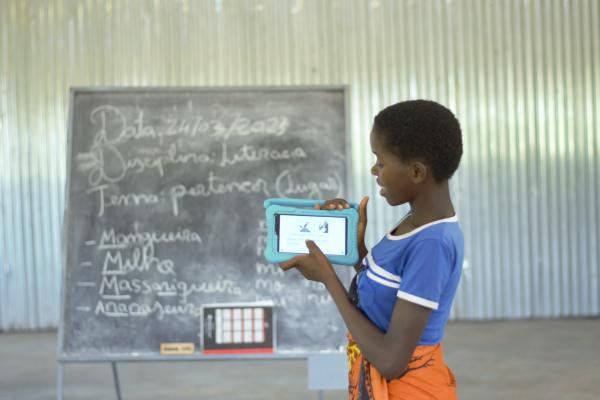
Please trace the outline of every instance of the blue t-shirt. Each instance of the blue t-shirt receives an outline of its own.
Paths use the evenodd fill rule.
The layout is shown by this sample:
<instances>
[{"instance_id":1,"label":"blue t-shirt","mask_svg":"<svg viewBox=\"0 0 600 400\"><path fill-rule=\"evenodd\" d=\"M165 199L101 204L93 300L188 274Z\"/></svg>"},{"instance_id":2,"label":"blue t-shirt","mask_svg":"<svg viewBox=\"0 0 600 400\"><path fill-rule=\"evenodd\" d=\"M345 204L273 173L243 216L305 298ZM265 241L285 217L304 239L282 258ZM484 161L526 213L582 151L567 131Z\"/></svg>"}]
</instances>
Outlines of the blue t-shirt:
<instances>
[{"instance_id":1,"label":"blue t-shirt","mask_svg":"<svg viewBox=\"0 0 600 400\"><path fill-rule=\"evenodd\" d=\"M364 267L359 273L357 279L358 305L371 321L383 331L387 332L397 297L432 309L428 323L418 345L431 345L441 342L446 324L450 313L452 303L460 278L463 264L464 244L463 235L456 216L424 225L406 234L395 236L389 233L368 253L363 262Z\"/></svg>"}]
</instances>

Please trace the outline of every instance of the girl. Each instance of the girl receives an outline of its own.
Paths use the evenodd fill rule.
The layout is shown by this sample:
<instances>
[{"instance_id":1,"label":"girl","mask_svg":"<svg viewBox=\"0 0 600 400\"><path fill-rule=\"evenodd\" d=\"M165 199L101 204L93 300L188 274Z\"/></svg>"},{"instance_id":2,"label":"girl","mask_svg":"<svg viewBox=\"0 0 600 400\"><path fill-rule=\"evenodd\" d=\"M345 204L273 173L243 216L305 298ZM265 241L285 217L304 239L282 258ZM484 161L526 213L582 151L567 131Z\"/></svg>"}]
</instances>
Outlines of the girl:
<instances>
[{"instance_id":1,"label":"girl","mask_svg":"<svg viewBox=\"0 0 600 400\"><path fill-rule=\"evenodd\" d=\"M410 204L410 212L369 251L364 244L368 197L363 198L359 206L359 252L361 260L356 267L357 273L348 293L335 273L329 260L312 241L306 241L310 254L297 256L279 266L284 269L297 268L306 279L322 282L330 293L349 330L349 399L354 400L412 399L456 399L456 387L453 374L444 362L441 342L462 269L464 247L462 234L450 196L448 181L458 167L462 152L461 128L458 121L448 109L432 101L417 100L403 102L387 107L376 116L370 136L371 148L377 160L371 171L381 189L380 193L391 206ZM344 199L333 199L316 208L341 209L349 206Z\"/></svg>"}]
</instances>

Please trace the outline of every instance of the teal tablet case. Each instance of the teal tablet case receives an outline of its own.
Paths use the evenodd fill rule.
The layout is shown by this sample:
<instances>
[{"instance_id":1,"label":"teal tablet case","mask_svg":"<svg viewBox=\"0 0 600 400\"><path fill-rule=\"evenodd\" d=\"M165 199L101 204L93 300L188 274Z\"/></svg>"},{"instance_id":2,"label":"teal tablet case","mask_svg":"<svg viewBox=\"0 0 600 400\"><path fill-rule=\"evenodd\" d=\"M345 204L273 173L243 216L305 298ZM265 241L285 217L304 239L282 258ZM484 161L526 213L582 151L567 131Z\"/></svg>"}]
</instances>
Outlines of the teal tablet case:
<instances>
[{"instance_id":1,"label":"teal tablet case","mask_svg":"<svg viewBox=\"0 0 600 400\"><path fill-rule=\"evenodd\" d=\"M325 200L290 199L292 198L276 198L265 200L264 205L266 210L267 234L267 244L265 250L265 258L272 263L281 263L289 260L298 254L278 251L278 234L276 224L276 214L335 217L343 217L347 219L347 230L346 235L347 251L347 255L326 255L331 263L343 265L354 266L358 261L357 236L357 229L359 218L358 207L355 203L350 203L350 207L342 210L319 210L312 208L317 204L323 204Z\"/></svg>"}]
</instances>

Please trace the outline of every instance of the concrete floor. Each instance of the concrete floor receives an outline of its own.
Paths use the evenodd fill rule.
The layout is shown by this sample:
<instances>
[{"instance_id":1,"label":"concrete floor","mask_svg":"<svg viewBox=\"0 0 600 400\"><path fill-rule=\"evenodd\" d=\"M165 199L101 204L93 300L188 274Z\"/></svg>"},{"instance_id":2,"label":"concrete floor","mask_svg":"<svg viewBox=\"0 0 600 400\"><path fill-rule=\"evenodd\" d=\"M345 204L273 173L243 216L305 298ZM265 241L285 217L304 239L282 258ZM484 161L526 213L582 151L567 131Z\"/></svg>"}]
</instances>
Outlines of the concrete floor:
<instances>
[{"instance_id":1,"label":"concrete floor","mask_svg":"<svg viewBox=\"0 0 600 400\"><path fill-rule=\"evenodd\" d=\"M448 328L445 343L447 361L457 376L459 396L460 400L483 399L531 399L600 400L600 318L569 320L466 323L451 323ZM307 390L307 372L306 361L253 361L129 363L118 364L124 400L144 399L317 399L316 393ZM0 399L55 399L56 367L55 361L56 334L52 333L0 334ZM66 368L65 399L114 399L110 364L68 364ZM324 399L346 399L345 391L325 391Z\"/></svg>"}]
</instances>

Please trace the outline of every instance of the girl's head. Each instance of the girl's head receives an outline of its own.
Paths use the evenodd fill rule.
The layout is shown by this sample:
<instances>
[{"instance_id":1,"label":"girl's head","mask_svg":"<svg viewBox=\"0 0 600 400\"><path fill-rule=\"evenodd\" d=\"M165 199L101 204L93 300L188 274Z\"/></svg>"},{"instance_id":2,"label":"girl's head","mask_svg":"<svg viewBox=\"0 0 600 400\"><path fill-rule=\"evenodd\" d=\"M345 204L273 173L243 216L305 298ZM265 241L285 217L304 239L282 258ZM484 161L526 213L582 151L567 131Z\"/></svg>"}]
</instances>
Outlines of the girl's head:
<instances>
[{"instance_id":1,"label":"girl's head","mask_svg":"<svg viewBox=\"0 0 600 400\"><path fill-rule=\"evenodd\" d=\"M372 170L382 188L382 194L390 204L402 204L412 199L420 183L442 184L451 177L458 167L462 153L461 129L458 121L450 110L435 102L423 100L415 100L397 103L384 109L375 117L371 138L371 147L377 158Z\"/></svg>"}]
</instances>

